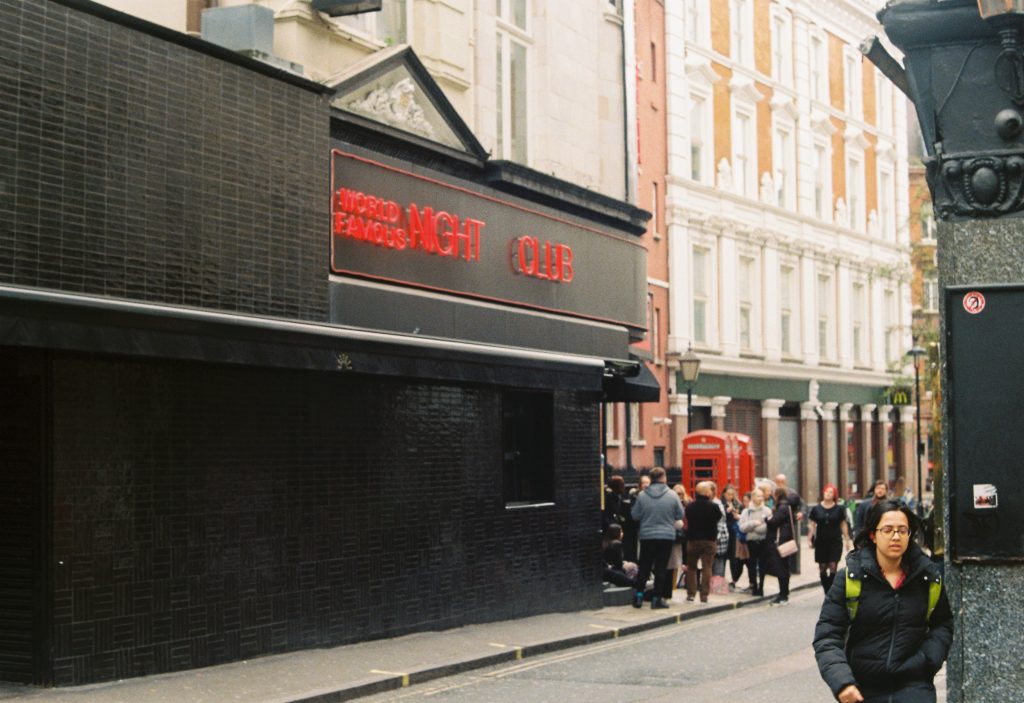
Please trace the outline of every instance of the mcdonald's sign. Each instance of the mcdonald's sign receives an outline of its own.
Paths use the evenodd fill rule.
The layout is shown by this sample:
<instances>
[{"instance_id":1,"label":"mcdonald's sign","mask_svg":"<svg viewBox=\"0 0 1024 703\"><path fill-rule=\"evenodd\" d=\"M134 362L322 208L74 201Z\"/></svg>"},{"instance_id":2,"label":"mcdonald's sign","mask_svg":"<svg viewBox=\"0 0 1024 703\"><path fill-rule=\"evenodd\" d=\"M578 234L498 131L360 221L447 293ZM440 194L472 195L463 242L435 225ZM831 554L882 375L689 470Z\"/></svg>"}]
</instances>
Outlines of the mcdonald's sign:
<instances>
[{"instance_id":1,"label":"mcdonald's sign","mask_svg":"<svg viewBox=\"0 0 1024 703\"><path fill-rule=\"evenodd\" d=\"M905 386L893 386L888 389L887 394L889 405L898 406L910 405L912 397L912 388Z\"/></svg>"}]
</instances>

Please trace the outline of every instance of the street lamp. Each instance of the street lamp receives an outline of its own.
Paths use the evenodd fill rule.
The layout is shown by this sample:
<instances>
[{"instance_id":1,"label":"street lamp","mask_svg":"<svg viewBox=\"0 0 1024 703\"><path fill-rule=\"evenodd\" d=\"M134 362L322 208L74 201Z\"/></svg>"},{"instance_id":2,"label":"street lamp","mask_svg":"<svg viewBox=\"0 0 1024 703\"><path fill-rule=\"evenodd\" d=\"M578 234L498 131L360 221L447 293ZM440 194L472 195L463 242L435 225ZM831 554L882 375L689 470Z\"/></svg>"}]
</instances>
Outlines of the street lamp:
<instances>
[{"instance_id":1,"label":"street lamp","mask_svg":"<svg viewBox=\"0 0 1024 703\"><path fill-rule=\"evenodd\" d=\"M1003 47L995 66L997 82L1017 106L1024 106L1024 61L1022 57L1019 40L1019 30L1024 14L1024 0L978 0L978 7L981 17L998 32ZM1015 130L1020 131L1020 123L1018 119Z\"/></svg>"},{"instance_id":2,"label":"street lamp","mask_svg":"<svg viewBox=\"0 0 1024 703\"><path fill-rule=\"evenodd\" d=\"M916 414L916 456L917 500L918 513L921 512L923 493L922 464L921 456L923 448L921 436L921 406L920 397L921 393L919 373L919 358L927 353L925 349L915 344L907 353L913 360L914 367Z\"/></svg>"},{"instance_id":3,"label":"street lamp","mask_svg":"<svg viewBox=\"0 0 1024 703\"><path fill-rule=\"evenodd\" d=\"M687 431L693 431L692 424L692 389L697 380L701 363L701 359L692 351L692 345L690 345L687 351L680 359L680 364L682 377L687 386L687 416L688 420Z\"/></svg>"}]
</instances>

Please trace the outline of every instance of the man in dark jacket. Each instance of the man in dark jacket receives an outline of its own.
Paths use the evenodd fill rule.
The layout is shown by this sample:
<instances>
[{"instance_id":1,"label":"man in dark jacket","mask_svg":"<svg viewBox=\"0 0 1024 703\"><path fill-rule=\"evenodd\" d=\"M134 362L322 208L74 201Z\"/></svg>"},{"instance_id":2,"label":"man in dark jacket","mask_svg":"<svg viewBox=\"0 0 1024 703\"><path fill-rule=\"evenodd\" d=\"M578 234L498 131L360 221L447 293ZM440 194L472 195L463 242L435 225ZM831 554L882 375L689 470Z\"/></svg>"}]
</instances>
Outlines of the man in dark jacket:
<instances>
[{"instance_id":1,"label":"man in dark jacket","mask_svg":"<svg viewBox=\"0 0 1024 703\"><path fill-rule=\"evenodd\" d=\"M927 618L930 583L942 579L939 570L912 541L912 534L901 538L910 541L902 562L905 578L895 589L884 576L876 557L876 547L870 543L847 555L847 568L839 571L822 607L813 642L820 673L839 701L898 701L902 703L929 703L937 700L933 680L947 656L952 639L953 620L944 585L934 612ZM855 618L851 619L846 596L846 570L862 583Z\"/></svg>"},{"instance_id":2,"label":"man in dark jacket","mask_svg":"<svg viewBox=\"0 0 1024 703\"><path fill-rule=\"evenodd\" d=\"M718 523L723 517L722 509L712 501L716 486L710 481L697 483L695 499L685 509L687 528L687 601L693 601L697 590L697 563L701 562L702 576L700 586L700 598L702 603L708 603L713 565L717 548Z\"/></svg>"},{"instance_id":3,"label":"man in dark jacket","mask_svg":"<svg viewBox=\"0 0 1024 703\"><path fill-rule=\"evenodd\" d=\"M796 541L798 551L786 559L790 574L798 575L801 573L801 560L800 551L802 547L799 537L799 528L806 512L806 504L801 495L788 486L786 474L779 473L775 478L777 486L785 489L787 502L790 508L798 534L793 536Z\"/></svg>"},{"instance_id":4,"label":"man in dark jacket","mask_svg":"<svg viewBox=\"0 0 1024 703\"><path fill-rule=\"evenodd\" d=\"M650 473L651 484L637 495L632 511L632 517L639 525L640 553L633 605L637 608L641 607L647 580L653 567L655 579L652 608L669 608L668 604L660 595L668 591L667 563L674 543L677 528L682 528L684 515L679 498L666 484L666 474L664 468L656 467Z\"/></svg>"},{"instance_id":5,"label":"man in dark jacket","mask_svg":"<svg viewBox=\"0 0 1024 703\"><path fill-rule=\"evenodd\" d=\"M875 481L872 490L872 495L859 502L854 515L854 538L858 535L863 528L867 514L871 507L886 499L888 493L888 489L886 481L880 479Z\"/></svg>"}]
</instances>

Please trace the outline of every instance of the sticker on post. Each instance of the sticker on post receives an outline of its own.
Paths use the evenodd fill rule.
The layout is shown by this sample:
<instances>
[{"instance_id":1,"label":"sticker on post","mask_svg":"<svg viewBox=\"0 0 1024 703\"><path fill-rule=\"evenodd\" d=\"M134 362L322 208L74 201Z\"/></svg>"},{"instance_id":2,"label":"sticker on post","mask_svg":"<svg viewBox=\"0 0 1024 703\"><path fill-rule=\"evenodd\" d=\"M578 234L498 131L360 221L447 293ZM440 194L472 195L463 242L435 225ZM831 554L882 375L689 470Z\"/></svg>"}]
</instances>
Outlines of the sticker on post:
<instances>
[{"instance_id":1,"label":"sticker on post","mask_svg":"<svg viewBox=\"0 0 1024 703\"><path fill-rule=\"evenodd\" d=\"M965 311L970 314L975 315L981 313L984 309L986 304L986 300L983 294L978 291L972 291L965 294L963 298L963 306Z\"/></svg>"},{"instance_id":2,"label":"sticker on post","mask_svg":"<svg viewBox=\"0 0 1024 703\"><path fill-rule=\"evenodd\" d=\"M974 507L977 509L993 509L997 507L998 503L997 489L995 485L991 484L974 484L973 488L974 500Z\"/></svg>"}]
</instances>

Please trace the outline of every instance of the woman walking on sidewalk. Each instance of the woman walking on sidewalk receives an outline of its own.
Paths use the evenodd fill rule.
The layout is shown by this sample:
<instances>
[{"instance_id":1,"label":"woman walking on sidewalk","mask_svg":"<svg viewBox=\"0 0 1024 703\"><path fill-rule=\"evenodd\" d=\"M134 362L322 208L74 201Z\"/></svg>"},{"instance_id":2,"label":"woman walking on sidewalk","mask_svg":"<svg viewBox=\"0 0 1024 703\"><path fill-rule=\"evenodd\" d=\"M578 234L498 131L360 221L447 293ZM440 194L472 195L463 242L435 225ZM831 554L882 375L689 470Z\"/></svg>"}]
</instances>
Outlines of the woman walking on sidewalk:
<instances>
[{"instance_id":1,"label":"woman walking on sidewalk","mask_svg":"<svg viewBox=\"0 0 1024 703\"><path fill-rule=\"evenodd\" d=\"M855 550L847 556L846 569L840 570L822 606L813 641L819 671L839 703L935 703L937 696L933 681L948 654L953 634L953 618L939 569L913 541L919 522L907 507L894 500L882 500L869 510L863 530L856 535Z\"/></svg>"},{"instance_id":2,"label":"woman walking on sidewalk","mask_svg":"<svg viewBox=\"0 0 1024 703\"><path fill-rule=\"evenodd\" d=\"M838 564L841 558L843 547L849 548L850 538L845 506L837 503L837 489L832 484L825 484L820 503L812 508L809 515L810 532L809 537L810 543L815 552L815 561L818 565L821 584L826 594L829 590L835 578Z\"/></svg>"},{"instance_id":3,"label":"woman walking on sidewalk","mask_svg":"<svg viewBox=\"0 0 1024 703\"><path fill-rule=\"evenodd\" d=\"M779 545L795 540L794 518L787 499L788 490L783 487L776 487L774 495L775 507L771 517L766 521L767 529L765 545L766 553L766 570L768 574L776 576L779 582L779 594L770 605L788 605L790 573L788 559L780 554Z\"/></svg>"}]
</instances>

